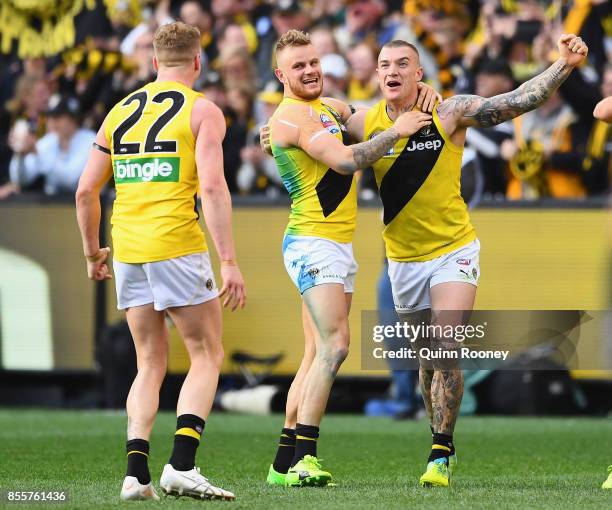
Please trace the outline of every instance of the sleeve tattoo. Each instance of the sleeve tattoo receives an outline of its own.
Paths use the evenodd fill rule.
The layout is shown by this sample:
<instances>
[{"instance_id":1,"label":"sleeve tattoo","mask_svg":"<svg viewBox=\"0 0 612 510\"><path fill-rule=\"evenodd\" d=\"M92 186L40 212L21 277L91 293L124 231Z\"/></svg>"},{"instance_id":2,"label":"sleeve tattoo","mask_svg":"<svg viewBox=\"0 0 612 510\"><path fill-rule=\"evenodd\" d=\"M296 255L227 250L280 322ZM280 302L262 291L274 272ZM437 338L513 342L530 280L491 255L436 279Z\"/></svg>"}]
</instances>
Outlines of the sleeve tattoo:
<instances>
[{"instance_id":1,"label":"sleeve tattoo","mask_svg":"<svg viewBox=\"0 0 612 510\"><path fill-rule=\"evenodd\" d=\"M343 170L351 173L370 166L390 150L400 138L399 133L393 128L389 128L370 140L350 146L353 154L353 163L343 165Z\"/></svg>"},{"instance_id":2,"label":"sleeve tattoo","mask_svg":"<svg viewBox=\"0 0 612 510\"><path fill-rule=\"evenodd\" d=\"M558 60L545 71L526 82L513 91L490 98L485 98L474 95L460 95L452 97L440 104L438 112L440 118L457 117L460 124L482 127L490 127L504 122L536 108L545 103L570 74L573 68L562 60Z\"/></svg>"}]
</instances>

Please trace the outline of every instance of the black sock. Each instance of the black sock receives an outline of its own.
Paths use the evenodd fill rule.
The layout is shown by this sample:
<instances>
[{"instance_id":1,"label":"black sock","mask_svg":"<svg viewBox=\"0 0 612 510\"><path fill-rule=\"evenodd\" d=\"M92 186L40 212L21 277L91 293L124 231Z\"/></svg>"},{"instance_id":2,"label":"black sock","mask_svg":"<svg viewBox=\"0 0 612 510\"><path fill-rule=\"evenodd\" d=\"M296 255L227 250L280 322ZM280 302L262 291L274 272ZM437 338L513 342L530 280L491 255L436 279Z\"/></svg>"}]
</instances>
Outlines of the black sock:
<instances>
[{"instance_id":1,"label":"black sock","mask_svg":"<svg viewBox=\"0 0 612 510\"><path fill-rule=\"evenodd\" d=\"M319 436L319 427L297 423L295 431L296 435L296 443L295 454L291 464L292 467L307 455L317 457L317 440Z\"/></svg>"},{"instance_id":2,"label":"black sock","mask_svg":"<svg viewBox=\"0 0 612 510\"><path fill-rule=\"evenodd\" d=\"M454 444L452 441L452 436L450 436L451 438L451 450L449 454L450 455L455 455L455 449ZM434 430L432 425L430 425L430 428L432 436L432 441L434 437Z\"/></svg>"},{"instance_id":3,"label":"black sock","mask_svg":"<svg viewBox=\"0 0 612 510\"><path fill-rule=\"evenodd\" d=\"M188 471L194 468L196 451L200 442L200 438L205 426L205 421L196 415L186 414L178 416L173 449L169 462L174 469L181 471Z\"/></svg>"},{"instance_id":4,"label":"black sock","mask_svg":"<svg viewBox=\"0 0 612 510\"><path fill-rule=\"evenodd\" d=\"M448 457L454 449L453 448L453 436L438 433L434 433L432 440L432 447L428 460L428 463L441 458L446 458L446 462L448 465Z\"/></svg>"},{"instance_id":5,"label":"black sock","mask_svg":"<svg viewBox=\"0 0 612 510\"><path fill-rule=\"evenodd\" d=\"M145 485L151 482L151 478L148 466L149 446L149 442L143 439L133 439L126 442L126 449L128 462L126 476L131 476L136 477L141 484Z\"/></svg>"},{"instance_id":6,"label":"black sock","mask_svg":"<svg viewBox=\"0 0 612 510\"><path fill-rule=\"evenodd\" d=\"M276 455L273 465L274 470L280 473L287 473L295 454L296 444L296 433L294 429L288 428L283 428L282 430Z\"/></svg>"}]
</instances>

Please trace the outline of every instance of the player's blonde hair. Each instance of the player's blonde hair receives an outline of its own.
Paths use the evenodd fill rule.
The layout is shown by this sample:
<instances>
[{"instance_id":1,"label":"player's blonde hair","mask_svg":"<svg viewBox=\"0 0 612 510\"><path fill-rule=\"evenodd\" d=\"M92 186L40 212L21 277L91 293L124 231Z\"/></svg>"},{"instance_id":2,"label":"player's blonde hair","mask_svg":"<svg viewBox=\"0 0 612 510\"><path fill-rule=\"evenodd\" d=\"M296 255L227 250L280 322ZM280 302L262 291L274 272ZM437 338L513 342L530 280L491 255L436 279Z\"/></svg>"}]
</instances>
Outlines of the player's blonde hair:
<instances>
[{"instance_id":1,"label":"player's blonde hair","mask_svg":"<svg viewBox=\"0 0 612 510\"><path fill-rule=\"evenodd\" d=\"M200 35L198 28L179 22L167 23L157 29L154 35L153 43L155 54L160 65L167 67L176 67L185 65L190 63L201 50Z\"/></svg>"},{"instance_id":2,"label":"player's blonde hair","mask_svg":"<svg viewBox=\"0 0 612 510\"><path fill-rule=\"evenodd\" d=\"M284 33L279 39L276 44L273 59L273 68L277 67L277 56L284 48L299 46L306 46L311 44L310 34L296 29L291 29Z\"/></svg>"}]
</instances>

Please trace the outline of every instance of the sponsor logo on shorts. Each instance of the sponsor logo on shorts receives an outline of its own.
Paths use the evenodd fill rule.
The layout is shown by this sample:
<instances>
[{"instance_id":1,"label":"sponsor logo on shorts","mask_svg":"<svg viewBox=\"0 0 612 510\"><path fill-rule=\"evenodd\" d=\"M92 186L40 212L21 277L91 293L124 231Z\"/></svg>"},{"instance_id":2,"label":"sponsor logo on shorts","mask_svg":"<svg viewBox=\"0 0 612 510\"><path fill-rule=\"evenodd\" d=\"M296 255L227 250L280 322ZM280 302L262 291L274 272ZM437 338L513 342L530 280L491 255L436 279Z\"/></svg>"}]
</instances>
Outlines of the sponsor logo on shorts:
<instances>
[{"instance_id":1,"label":"sponsor logo on shorts","mask_svg":"<svg viewBox=\"0 0 612 510\"><path fill-rule=\"evenodd\" d=\"M213 287L213 280L210 278L206 281L205 285L207 289L207 290L212 291Z\"/></svg>"},{"instance_id":2,"label":"sponsor logo on shorts","mask_svg":"<svg viewBox=\"0 0 612 510\"><path fill-rule=\"evenodd\" d=\"M308 275L313 278L317 276L319 274L320 270L317 268L311 268L307 270Z\"/></svg>"},{"instance_id":3,"label":"sponsor logo on shorts","mask_svg":"<svg viewBox=\"0 0 612 510\"><path fill-rule=\"evenodd\" d=\"M409 305L402 304L396 305L396 309L409 310L413 310L417 307L419 303L416 303L412 304L407 304Z\"/></svg>"},{"instance_id":4,"label":"sponsor logo on shorts","mask_svg":"<svg viewBox=\"0 0 612 510\"><path fill-rule=\"evenodd\" d=\"M113 161L114 177L117 184L137 183L146 182L179 182L180 157L145 157L143 158L136 158L116 160Z\"/></svg>"},{"instance_id":5,"label":"sponsor logo on shorts","mask_svg":"<svg viewBox=\"0 0 612 510\"><path fill-rule=\"evenodd\" d=\"M457 259L456 262L457 264L466 266L471 264L471 259Z\"/></svg>"}]
</instances>

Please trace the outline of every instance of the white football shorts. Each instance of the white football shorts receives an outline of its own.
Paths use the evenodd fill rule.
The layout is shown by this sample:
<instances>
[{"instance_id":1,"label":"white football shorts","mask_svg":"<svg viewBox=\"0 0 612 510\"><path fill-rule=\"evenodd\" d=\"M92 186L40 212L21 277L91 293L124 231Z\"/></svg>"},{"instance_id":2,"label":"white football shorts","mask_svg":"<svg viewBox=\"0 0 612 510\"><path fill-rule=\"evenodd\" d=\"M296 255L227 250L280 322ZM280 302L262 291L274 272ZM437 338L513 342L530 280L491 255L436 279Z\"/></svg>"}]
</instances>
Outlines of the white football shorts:
<instances>
[{"instance_id":1,"label":"white football shorts","mask_svg":"<svg viewBox=\"0 0 612 510\"><path fill-rule=\"evenodd\" d=\"M117 296L117 309L123 309L153 303L154 309L160 311L173 307L195 305L217 298L218 292L208 252L201 252L160 261L138 264L125 263L114 260L113 265Z\"/></svg>"},{"instance_id":2,"label":"white football shorts","mask_svg":"<svg viewBox=\"0 0 612 510\"><path fill-rule=\"evenodd\" d=\"M391 282L395 308L398 313L406 313L431 308L430 288L440 283L453 282L464 282L477 286L480 275L479 259L480 245L479 240L477 239L470 243L451 252L431 260L422 262L401 262L389 260L388 271Z\"/></svg>"},{"instance_id":3,"label":"white football shorts","mask_svg":"<svg viewBox=\"0 0 612 510\"><path fill-rule=\"evenodd\" d=\"M345 293L353 293L354 283L358 266L353 256L352 243L340 243L320 237L285 235L282 248L285 267L291 279L301 294L312 287L328 283L339 283L344 285Z\"/></svg>"}]
</instances>

